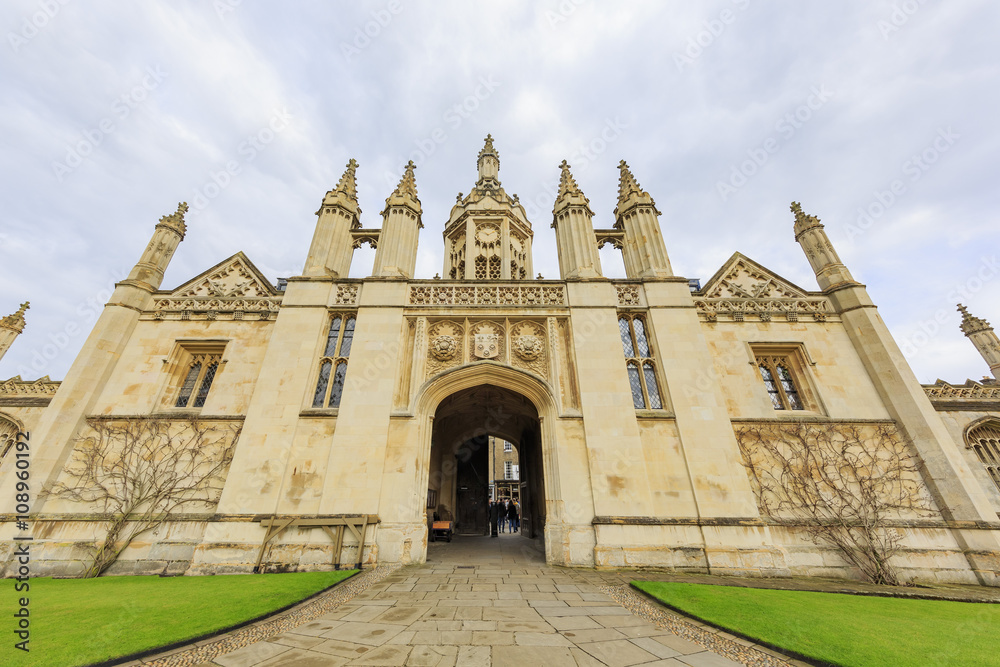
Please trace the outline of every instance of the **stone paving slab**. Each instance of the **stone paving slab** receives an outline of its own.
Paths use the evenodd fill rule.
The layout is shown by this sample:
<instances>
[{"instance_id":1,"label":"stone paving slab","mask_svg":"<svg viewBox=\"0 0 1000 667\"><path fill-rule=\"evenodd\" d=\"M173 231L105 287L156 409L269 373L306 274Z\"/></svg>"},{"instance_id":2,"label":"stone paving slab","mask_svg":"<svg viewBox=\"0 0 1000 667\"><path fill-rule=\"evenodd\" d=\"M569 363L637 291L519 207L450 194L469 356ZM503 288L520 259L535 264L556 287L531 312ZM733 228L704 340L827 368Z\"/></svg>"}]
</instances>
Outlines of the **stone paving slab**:
<instances>
[{"instance_id":1,"label":"stone paving slab","mask_svg":"<svg viewBox=\"0 0 1000 667\"><path fill-rule=\"evenodd\" d=\"M634 665L671 665L675 667L727 667L744 664L762 667L777 667L790 664L746 642L687 622L676 614L660 620L645 600L630 592L626 585L633 574L545 566L542 553L524 546L530 543L517 535L499 539L459 537L450 545L431 544L427 563L383 572L335 606L314 614L302 614L299 623L262 622L237 642L230 634L193 650L144 660L151 667L272 667L324 667L328 665L400 665L493 666L516 665L623 667Z\"/></svg>"}]
</instances>

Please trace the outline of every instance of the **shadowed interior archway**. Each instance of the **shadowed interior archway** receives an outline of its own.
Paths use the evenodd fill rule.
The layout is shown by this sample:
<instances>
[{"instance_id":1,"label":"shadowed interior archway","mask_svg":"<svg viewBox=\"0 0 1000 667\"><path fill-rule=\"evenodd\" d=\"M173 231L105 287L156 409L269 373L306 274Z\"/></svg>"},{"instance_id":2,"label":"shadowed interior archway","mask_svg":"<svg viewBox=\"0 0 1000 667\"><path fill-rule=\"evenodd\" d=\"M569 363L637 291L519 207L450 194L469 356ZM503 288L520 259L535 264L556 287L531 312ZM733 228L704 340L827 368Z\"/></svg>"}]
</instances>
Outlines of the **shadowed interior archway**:
<instances>
[{"instance_id":1,"label":"shadowed interior archway","mask_svg":"<svg viewBox=\"0 0 1000 667\"><path fill-rule=\"evenodd\" d=\"M432 519L435 513L440 519L453 521L458 534L484 535L489 533L488 508L490 481L488 477L489 435L514 443L521 455L521 501L522 535L528 538L540 538L543 533L545 518L545 492L539 415L534 405L524 396L512 390L488 384L483 384L461 390L442 400L435 411L431 441L428 482L428 513Z\"/></svg>"}]
</instances>

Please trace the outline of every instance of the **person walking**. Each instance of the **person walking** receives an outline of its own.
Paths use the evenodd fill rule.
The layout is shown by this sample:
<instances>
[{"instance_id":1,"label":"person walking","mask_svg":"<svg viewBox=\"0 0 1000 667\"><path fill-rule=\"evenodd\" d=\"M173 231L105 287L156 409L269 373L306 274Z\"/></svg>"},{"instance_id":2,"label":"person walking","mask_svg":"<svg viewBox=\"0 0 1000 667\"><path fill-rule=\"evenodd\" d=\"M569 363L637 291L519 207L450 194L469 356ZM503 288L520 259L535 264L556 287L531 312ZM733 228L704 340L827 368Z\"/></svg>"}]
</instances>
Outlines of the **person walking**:
<instances>
[{"instance_id":1,"label":"person walking","mask_svg":"<svg viewBox=\"0 0 1000 667\"><path fill-rule=\"evenodd\" d=\"M507 508L506 501L500 501L499 514L499 532L504 533L506 528L507 520Z\"/></svg>"},{"instance_id":2,"label":"person walking","mask_svg":"<svg viewBox=\"0 0 1000 667\"><path fill-rule=\"evenodd\" d=\"M507 516L509 525L512 533L518 531L519 527L519 511L515 501L511 500L507 509Z\"/></svg>"},{"instance_id":3,"label":"person walking","mask_svg":"<svg viewBox=\"0 0 1000 667\"><path fill-rule=\"evenodd\" d=\"M490 504L489 513L489 520L491 528L491 537L495 538L498 537L498 522L500 511L499 503L494 502Z\"/></svg>"}]
</instances>

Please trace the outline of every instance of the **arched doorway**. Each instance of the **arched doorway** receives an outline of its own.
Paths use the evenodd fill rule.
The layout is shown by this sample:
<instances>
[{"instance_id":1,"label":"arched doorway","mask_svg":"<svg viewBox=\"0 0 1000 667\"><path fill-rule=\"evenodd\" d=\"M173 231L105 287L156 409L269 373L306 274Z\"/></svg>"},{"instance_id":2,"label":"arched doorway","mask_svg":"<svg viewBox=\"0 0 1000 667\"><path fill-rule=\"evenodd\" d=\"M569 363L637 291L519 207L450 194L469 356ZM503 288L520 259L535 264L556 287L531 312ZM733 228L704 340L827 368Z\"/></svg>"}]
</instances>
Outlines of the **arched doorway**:
<instances>
[{"instance_id":1,"label":"arched doorway","mask_svg":"<svg viewBox=\"0 0 1000 667\"><path fill-rule=\"evenodd\" d=\"M537 409L524 395L507 388L485 383L457 391L441 401L435 410L431 438L428 484L428 515L454 522L456 534L477 535L490 534L488 517L491 485L490 462L496 442L508 442L517 449L519 456L518 494L520 502L522 536L531 539L542 539L546 517L545 482L542 448L541 423Z\"/></svg>"}]
</instances>

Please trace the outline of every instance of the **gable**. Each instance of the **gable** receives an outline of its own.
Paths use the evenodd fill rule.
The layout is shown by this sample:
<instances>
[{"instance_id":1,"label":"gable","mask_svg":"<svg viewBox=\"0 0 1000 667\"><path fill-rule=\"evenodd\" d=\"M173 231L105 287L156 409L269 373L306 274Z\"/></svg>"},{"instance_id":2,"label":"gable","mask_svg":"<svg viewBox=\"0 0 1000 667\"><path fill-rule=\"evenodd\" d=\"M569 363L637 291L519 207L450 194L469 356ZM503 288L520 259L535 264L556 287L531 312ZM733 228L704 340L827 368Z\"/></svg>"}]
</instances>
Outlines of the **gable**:
<instances>
[{"instance_id":1,"label":"gable","mask_svg":"<svg viewBox=\"0 0 1000 667\"><path fill-rule=\"evenodd\" d=\"M708 298L769 299L785 298L803 298L810 295L807 291L785 279L754 261L737 252L708 281L701 291L702 295Z\"/></svg>"},{"instance_id":2,"label":"gable","mask_svg":"<svg viewBox=\"0 0 1000 667\"><path fill-rule=\"evenodd\" d=\"M172 297L261 297L274 296L278 294L276 289L241 251L180 286L170 293Z\"/></svg>"}]
</instances>

